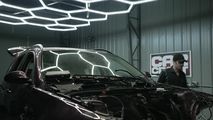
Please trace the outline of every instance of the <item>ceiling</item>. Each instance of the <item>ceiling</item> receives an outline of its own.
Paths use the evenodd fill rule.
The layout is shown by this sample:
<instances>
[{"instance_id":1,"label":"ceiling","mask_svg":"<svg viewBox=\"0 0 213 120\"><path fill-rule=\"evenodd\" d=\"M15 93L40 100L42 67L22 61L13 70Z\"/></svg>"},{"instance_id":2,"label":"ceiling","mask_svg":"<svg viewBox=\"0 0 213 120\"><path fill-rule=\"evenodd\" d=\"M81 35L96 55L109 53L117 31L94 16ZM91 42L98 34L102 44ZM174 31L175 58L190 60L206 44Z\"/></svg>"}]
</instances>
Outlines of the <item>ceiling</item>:
<instances>
[{"instance_id":1,"label":"ceiling","mask_svg":"<svg viewBox=\"0 0 213 120\"><path fill-rule=\"evenodd\" d=\"M0 23L15 25L31 25L36 26L43 27L49 30L60 31L70 31L75 30L79 27L89 26L91 22L108 20L107 19L109 15L124 14L130 12L133 6L139 4L155 1L156 0L0 0Z\"/></svg>"}]
</instances>

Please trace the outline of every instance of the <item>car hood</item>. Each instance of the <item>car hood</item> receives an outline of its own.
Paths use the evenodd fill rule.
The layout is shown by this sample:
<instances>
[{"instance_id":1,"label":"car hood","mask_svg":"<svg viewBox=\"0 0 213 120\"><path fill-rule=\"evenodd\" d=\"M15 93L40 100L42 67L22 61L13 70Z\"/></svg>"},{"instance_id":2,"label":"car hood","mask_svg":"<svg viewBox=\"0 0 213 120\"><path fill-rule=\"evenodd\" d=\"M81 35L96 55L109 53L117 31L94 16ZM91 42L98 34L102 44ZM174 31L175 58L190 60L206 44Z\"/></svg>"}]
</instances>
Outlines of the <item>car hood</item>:
<instances>
[{"instance_id":1,"label":"car hood","mask_svg":"<svg viewBox=\"0 0 213 120\"><path fill-rule=\"evenodd\" d=\"M109 87L105 89L88 90L74 91L66 95L72 101L96 113L105 119L123 119L128 120L132 119L137 120L145 119L158 120L195 120L197 115L204 109L212 107L213 103L213 96L209 94L195 91L194 90L173 86L161 84L156 84L155 86L149 87Z\"/></svg>"},{"instance_id":2,"label":"car hood","mask_svg":"<svg viewBox=\"0 0 213 120\"><path fill-rule=\"evenodd\" d=\"M126 78L95 76L77 76L76 78L71 80L71 84L64 86L56 86L61 89L59 91L55 90L48 90L55 94L72 102L86 109L91 111L100 116L100 118L113 120L128 120L132 119L137 120L145 119L156 120L196 120L197 115L204 109L212 107L213 103L213 95L206 93L195 91L191 89L174 86L152 82L141 78Z\"/></svg>"}]
</instances>

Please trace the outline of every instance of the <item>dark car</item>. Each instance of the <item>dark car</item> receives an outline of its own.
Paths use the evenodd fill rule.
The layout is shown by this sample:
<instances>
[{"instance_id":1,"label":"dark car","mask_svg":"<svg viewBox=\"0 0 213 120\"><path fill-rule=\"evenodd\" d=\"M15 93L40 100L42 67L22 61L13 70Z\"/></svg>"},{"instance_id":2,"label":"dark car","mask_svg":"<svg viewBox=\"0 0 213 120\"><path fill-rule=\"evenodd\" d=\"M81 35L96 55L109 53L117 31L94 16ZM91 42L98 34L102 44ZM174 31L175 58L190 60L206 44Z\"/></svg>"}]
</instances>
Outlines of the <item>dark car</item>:
<instances>
[{"instance_id":1,"label":"dark car","mask_svg":"<svg viewBox=\"0 0 213 120\"><path fill-rule=\"evenodd\" d=\"M70 48L48 47L44 47L38 44L31 47L19 47L7 49L9 53L14 56L14 60L10 67L0 88L0 104L10 116L14 116L15 119L26 120L91 120L95 119L100 120L106 119L107 120L195 120L197 115L204 109L212 107L213 103L213 96L209 94L194 91L189 89L162 84L158 84L119 57L105 50L90 50Z\"/></svg>"}]
</instances>

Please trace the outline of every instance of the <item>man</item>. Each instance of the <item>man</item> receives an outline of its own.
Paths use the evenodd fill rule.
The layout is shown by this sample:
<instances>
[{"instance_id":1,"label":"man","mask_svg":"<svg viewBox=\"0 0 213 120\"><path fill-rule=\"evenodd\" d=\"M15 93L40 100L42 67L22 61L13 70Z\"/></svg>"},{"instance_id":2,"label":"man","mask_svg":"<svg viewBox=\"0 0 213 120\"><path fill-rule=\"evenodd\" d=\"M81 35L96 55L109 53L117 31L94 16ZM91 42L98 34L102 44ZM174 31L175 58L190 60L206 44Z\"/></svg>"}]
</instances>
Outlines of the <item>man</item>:
<instances>
[{"instance_id":1,"label":"man","mask_svg":"<svg viewBox=\"0 0 213 120\"><path fill-rule=\"evenodd\" d=\"M161 72L159 77L158 82L178 86L187 88L186 76L184 72L182 70L184 63L184 62L188 62L184 59L184 56L182 54L178 53L173 56L173 65L172 67L165 70Z\"/></svg>"}]
</instances>

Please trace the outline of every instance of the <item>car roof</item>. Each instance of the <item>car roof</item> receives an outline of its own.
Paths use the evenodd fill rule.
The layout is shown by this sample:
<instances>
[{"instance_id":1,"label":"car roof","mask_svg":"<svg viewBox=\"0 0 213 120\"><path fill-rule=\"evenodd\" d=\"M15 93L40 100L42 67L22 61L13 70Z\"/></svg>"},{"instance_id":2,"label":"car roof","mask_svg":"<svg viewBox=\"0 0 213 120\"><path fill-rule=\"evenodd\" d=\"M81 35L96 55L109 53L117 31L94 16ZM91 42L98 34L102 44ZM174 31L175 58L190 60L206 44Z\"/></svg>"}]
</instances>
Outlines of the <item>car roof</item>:
<instances>
[{"instance_id":1,"label":"car roof","mask_svg":"<svg viewBox=\"0 0 213 120\"><path fill-rule=\"evenodd\" d=\"M45 47L44 46L43 51L57 50L75 50L80 51L78 50L83 51L95 51L91 49L92 50L87 49L75 48L61 47Z\"/></svg>"},{"instance_id":2,"label":"car roof","mask_svg":"<svg viewBox=\"0 0 213 120\"><path fill-rule=\"evenodd\" d=\"M50 50L57 51L61 51L61 50L65 51L74 50L79 51L94 52L103 52L112 53L108 51L103 49L85 49L79 48L63 47L44 47L40 44L36 44L36 45L29 47L24 46L18 47L13 47L8 49L8 53L13 56L15 56L19 53L21 53L27 50L32 50L36 48L38 48L42 50L43 51L52 51Z\"/></svg>"}]
</instances>

